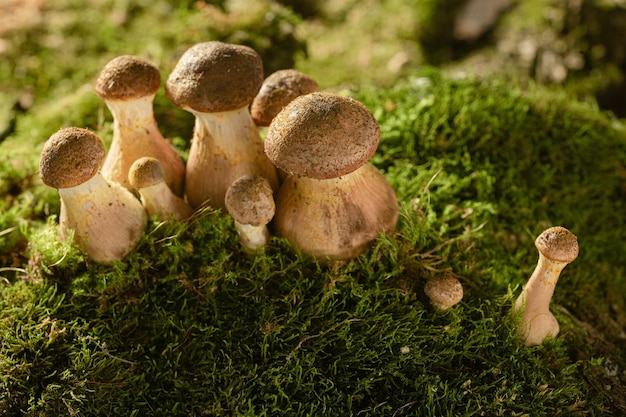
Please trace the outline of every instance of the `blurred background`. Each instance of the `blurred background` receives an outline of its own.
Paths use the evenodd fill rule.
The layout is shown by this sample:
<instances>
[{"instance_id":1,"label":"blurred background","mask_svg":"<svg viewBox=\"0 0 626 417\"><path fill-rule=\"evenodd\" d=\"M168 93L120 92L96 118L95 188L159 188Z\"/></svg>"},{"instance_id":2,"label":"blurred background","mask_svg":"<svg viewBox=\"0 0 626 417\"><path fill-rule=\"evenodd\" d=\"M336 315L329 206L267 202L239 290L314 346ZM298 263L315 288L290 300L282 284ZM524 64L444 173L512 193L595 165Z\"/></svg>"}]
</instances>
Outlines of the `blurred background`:
<instances>
[{"instance_id":1,"label":"blurred background","mask_svg":"<svg viewBox=\"0 0 626 417\"><path fill-rule=\"evenodd\" d=\"M532 81L566 90L576 98L597 100L600 107L626 117L626 0L253 0L174 1L168 0L0 0L0 140L11 135L16 117L37 103L51 103L92 84L102 66L116 55L134 54L149 58L160 67L165 78L183 51L193 43L214 39L251 46L263 56L266 74L281 68L295 67L316 79L326 89L353 88L368 84L385 87L425 66L435 66L454 76L500 76L522 84Z\"/></svg>"}]
</instances>

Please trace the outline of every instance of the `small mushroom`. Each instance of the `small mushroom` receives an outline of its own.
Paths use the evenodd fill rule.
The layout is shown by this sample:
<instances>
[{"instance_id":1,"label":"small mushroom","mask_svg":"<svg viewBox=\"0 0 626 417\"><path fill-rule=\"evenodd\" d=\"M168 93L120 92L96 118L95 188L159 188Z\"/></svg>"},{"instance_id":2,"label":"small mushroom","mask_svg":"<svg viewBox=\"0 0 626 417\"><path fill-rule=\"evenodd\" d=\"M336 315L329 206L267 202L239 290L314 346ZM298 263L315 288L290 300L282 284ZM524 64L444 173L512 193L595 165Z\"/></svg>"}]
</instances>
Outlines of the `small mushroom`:
<instances>
[{"instance_id":1,"label":"small mushroom","mask_svg":"<svg viewBox=\"0 0 626 417\"><path fill-rule=\"evenodd\" d=\"M527 346L541 345L547 337L556 337L559 332L559 323L549 309L551 299L561 272L566 266L577 258L579 251L578 242L576 236L564 227L556 226L545 230L535 239L535 245L539 253L538 263L522 292L516 300L514 311L521 312L519 325L521 334Z\"/></svg>"},{"instance_id":2,"label":"small mushroom","mask_svg":"<svg viewBox=\"0 0 626 417\"><path fill-rule=\"evenodd\" d=\"M273 225L277 235L286 238L304 252L323 261L344 260L358 256L378 234L393 232L398 218L398 202L394 191L384 176L368 161L377 149L380 131L377 122L365 106L353 99L326 92L314 92L297 98L287 105L273 120L266 133L265 148L267 154L277 167L288 174L280 188L276 200L276 212Z\"/></svg>"},{"instance_id":3,"label":"small mushroom","mask_svg":"<svg viewBox=\"0 0 626 417\"><path fill-rule=\"evenodd\" d=\"M303 73L294 69L286 69L276 71L267 77L264 81L259 92L252 102L251 107L252 118L258 126L267 127L275 116L289 103L299 96L321 90L317 82L310 77Z\"/></svg>"},{"instance_id":4,"label":"small mushroom","mask_svg":"<svg viewBox=\"0 0 626 417\"><path fill-rule=\"evenodd\" d=\"M160 86L161 78L158 69L143 59L128 54L113 59L102 69L97 80L95 90L99 97L103 99L112 114L114 120L112 141L101 171L103 176L109 180L114 181L132 190L132 186L128 183L128 171L135 160L145 156L153 157L161 161L166 182L175 194L183 196L184 166L183 160L174 147L164 139L157 125L153 111L153 100Z\"/></svg>"},{"instance_id":5,"label":"small mushroom","mask_svg":"<svg viewBox=\"0 0 626 417\"><path fill-rule=\"evenodd\" d=\"M445 274L429 279L424 286L424 291L436 311L440 312L444 312L461 301L464 294L463 287L459 280L453 276Z\"/></svg>"},{"instance_id":6,"label":"small mushroom","mask_svg":"<svg viewBox=\"0 0 626 417\"><path fill-rule=\"evenodd\" d=\"M268 243L270 236L268 226L275 213L275 204L273 196L273 191L267 179L258 175L245 175L234 181L227 190L225 198L226 209L233 218L242 246L251 252L256 252L263 248Z\"/></svg>"},{"instance_id":7,"label":"small mushroom","mask_svg":"<svg viewBox=\"0 0 626 417\"><path fill-rule=\"evenodd\" d=\"M40 157L39 172L42 181L49 186L58 189L61 202L59 221L60 239L66 239L73 230L75 244L95 262L105 264L122 259L136 246L147 224L147 214L140 201L129 191L117 183L106 180L99 171L105 156L105 151L101 138L86 129L72 127L61 129L50 137L45 143Z\"/></svg>"},{"instance_id":8,"label":"small mushroom","mask_svg":"<svg viewBox=\"0 0 626 417\"><path fill-rule=\"evenodd\" d=\"M134 162L131 166L129 172L129 181L132 187L139 193L141 201L149 216L155 216L162 220L166 220L171 217L177 220L183 220L188 218L193 214L193 209L180 197L174 194L165 182L162 165L158 159L149 157L142 157Z\"/></svg>"},{"instance_id":9,"label":"small mushroom","mask_svg":"<svg viewBox=\"0 0 626 417\"><path fill-rule=\"evenodd\" d=\"M223 208L226 191L233 181L244 175L260 175L267 178L274 190L278 189L278 176L275 168L263 152L263 142L250 113L249 106L259 90L263 80L263 69L261 59L257 52L247 46L211 41L194 45L183 54L166 82L166 94L175 105L195 115L196 120L186 168L185 193L189 204L194 208L207 204L215 208Z\"/></svg>"}]
</instances>

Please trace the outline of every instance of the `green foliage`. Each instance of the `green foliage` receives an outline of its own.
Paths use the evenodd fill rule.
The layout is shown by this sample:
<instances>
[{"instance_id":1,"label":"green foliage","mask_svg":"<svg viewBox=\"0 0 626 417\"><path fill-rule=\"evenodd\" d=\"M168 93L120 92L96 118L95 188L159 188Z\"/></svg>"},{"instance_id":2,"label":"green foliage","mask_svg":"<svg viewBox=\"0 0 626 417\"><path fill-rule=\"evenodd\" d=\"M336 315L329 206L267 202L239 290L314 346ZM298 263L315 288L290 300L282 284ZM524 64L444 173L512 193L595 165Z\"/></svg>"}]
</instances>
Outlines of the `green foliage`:
<instances>
[{"instance_id":1,"label":"green foliage","mask_svg":"<svg viewBox=\"0 0 626 417\"><path fill-rule=\"evenodd\" d=\"M55 240L58 196L33 183L18 195L37 195L39 207L17 231L28 244L27 257L3 272L0 284L0 416L108 415L167 416L214 415L263 416L290 415L618 415L626 409L622 329L626 326L624 260L617 256L626 249L619 239L623 201L624 130L621 123L594 107L536 87L521 92L497 81L449 80L430 70L389 90L363 89L353 94L373 111L381 126L381 147L372 162L384 172L400 198L400 220L396 234L381 236L362 257L327 267L300 253L285 240L274 237L262 255L251 256L242 251L231 219L220 211L202 210L187 222L151 222L136 250L123 260L108 266L93 264L70 244ZM561 336L537 348L525 348L518 338L510 307L536 262L533 238L546 226L563 223L580 237L581 257L565 269L552 306L562 326ZM466 288L463 302L444 314L433 311L422 289L426 280L445 272L458 277ZM20 214L2 213L6 229Z\"/></svg>"}]
</instances>

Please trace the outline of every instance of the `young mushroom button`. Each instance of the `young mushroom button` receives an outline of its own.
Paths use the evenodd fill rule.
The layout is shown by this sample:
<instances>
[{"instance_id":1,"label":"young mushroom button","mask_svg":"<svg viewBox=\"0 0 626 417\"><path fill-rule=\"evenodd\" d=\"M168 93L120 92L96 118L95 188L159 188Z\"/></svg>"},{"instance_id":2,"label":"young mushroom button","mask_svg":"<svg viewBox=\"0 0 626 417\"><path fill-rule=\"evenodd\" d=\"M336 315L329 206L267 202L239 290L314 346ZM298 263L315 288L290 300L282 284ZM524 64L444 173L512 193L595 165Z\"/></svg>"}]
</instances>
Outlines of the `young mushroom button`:
<instances>
[{"instance_id":1,"label":"young mushroom button","mask_svg":"<svg viewBox=\"0 0 626 417\"><path fill-rule=\"evenodd\" d=\"M521 294L517 299L515 305L515 311L522 312L519 320L520 334L528 347L541 344L547 337L556 337L559 332L559 323L549 309L551 299L561 272L566 266L577 258L579 250L578 242L576 236L564 227L556 226L545 230L535 239L535 245L539 253L538 263Z\"/></svg>"},{"instance_id":2,"label":"young mushroom button","mask_svg":"<svg viewBox=\"0 0 626 417\"><path fill-rule=\"evenodd\" d=\"M78 128L63 128L49 138L44 145L40 158L39 171L42 181L49 186L58 189L61 202L59 218L59 231L61 239L66 239L73 230L75 243L89 258L98 263L109 263L123 258L136 246L147 224L147 214L140 202L130 191L118 184L108 181L100 174L99 170L105 155L105 149L100 138L86 129Z\"/></svg>"},{"instance_id":3,"label":"young mushroom button","mask_svg":"<svg viewBox=\"0 0 626 417\"><path fill-rule=\"evenodd\" d=\"M226 192L225 203L227 211L232 216L243 247L251 252L255 252L263 248L269 240L270 234L267 226L275 215L275 205L272 188L266 178L256 175L245 175L233 182Z\"/></svg>"},{"instance_id":4,"label":"young mushroom button","mask_svg":"<svg viewBox=\"0 0 626 417\"><path fill-rule=\"evenodd\" d=\"M358 256L378 234L392 232L395 228L398 216L398 202L394 191L384 176L368 161L377 149L380 131L377 122L365 106L353 99L326 92L314 92L297 98L290 103L274 118L267 131L265 141L265 151L274 164L288 174L278 192L274 228L277 235L286 238L306 253L324 261L348 259Z\"/></svg>"},{"instance_id":5,"label":"young mushroom button","mask_svg":"<svg viewBox=\"0 0 626 417\"><path fill-rule=\"evenodd\" d=\"M236 45L214 41L194 45L183 54L166 82L166 94L175 105L195 115L196 120L186 168L185 189L187 200L193 208L207 204L215 208L224 208L225 193L232 182L243 175L260 175L268 179L275 192L278 188L278 176L275 168L263 152L263 143L257 127L251 117L249 106L259 90L264 78L261 57L252 49L242 45Z\"/></svg>"},{"instance_id":6,"label":"young mushroom button","mask_svg":"<svg viewBox=\"0 0 626 417\"><path fill-rule=\"evenodd\" d=\"M175 194L183 195L184 167L183 160L171 144L163 138L153 114L153 100L160 86L161 79L158 69L143 59L129 55L122 55L108 62L100 73L95 86L96 94L103 99L114 117L113 138L101 171L103 176L122 185L131 190L132 188L128 181L128 172L133 162L141 157L147 156L156 158L162 163L165 181Z\"/></svg>"},{"instance_id":7,"label":"young mushroom button","mask_svg":"<svg viewBox=\"0 0 626 417\"><path fill-rule=\"evenodd\" d=\"M251 112L253 119L258 126L267 127L278 113L289 103L299 96L310 93L320 91L320 87L315 80L301 72L294 69L285 69L274 72L264 80L260 90L251 105Z\"/></svg>"},{"instance_id":8,"label":"young mushroom button","mask_svg":"<svg viewBox=\"0 0 626 417\"><path fill-rule=\"evenodd\" d=\"M134 162L130 167L129 176L129 181L132 186L139 193L141 201L149 216L156 216L161 220L166 220L171 217L177 220L182 220L186 219L192 215L193 209L180 197L174 194L165 182L162 166L159 160L149 157L142 157Z\"/></svg>"},{"instance_id":9,"label":"young mushroom button","mask_svg":"<svg viewBox=\"0 0 626 417\"><path fill-rule=\"evenodd\" d=\"M424 287L424 291L431 303L434 309L439 312L444 312L460 302L463 297L463 287L459 280L453 276L449 275L441 275L428 280Z\"/></svg>"}]
</instances>

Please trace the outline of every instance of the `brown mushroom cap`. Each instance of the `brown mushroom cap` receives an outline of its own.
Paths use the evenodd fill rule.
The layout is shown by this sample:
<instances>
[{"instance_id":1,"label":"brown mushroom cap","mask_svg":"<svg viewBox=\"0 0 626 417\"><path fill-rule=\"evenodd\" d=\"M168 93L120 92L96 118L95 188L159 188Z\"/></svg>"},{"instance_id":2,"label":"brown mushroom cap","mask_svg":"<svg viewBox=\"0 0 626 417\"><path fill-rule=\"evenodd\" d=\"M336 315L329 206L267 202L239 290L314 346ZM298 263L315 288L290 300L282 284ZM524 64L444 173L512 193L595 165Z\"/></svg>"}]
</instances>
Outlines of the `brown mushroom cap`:
<instances>
[{"instance_id":1,"label":"brown mushroom cap","mask_svg":"<svg viewBox=\"0 0 626 417\"><path fill-rule=\"evenodd\" d=\"M327 179L339 177L355 170L367 162L374 155L379 142L380 128L371 112L362 104L354 99L326 92L314 92L297 98L287 105L273 120L266 133L265 142L265 151L267 155L277 167L293 175L317 179Z\"/></svg>"},{"instance_id":2,"label":"brown mushroom cap","mask_svg":"<svg viewBox=\"0 0 626 417\"><path fill-rule=\"evenodd\" d=\"M462 285L458 279L450 275L442 275L429 279L424 287L424 291L431 301L434 307L440 310L445 310L459 303L463 297L463 289Z\"/></svg>"},{"instance_id":3,"label":"brown mushroom cap","mask_svg":"<svg viewBox=\"0 0 626 417\"><path fill-rule=\"evenodd\" d=\"M579 251L578 242L576 236L567 229L560 226L555 226L545 230L535 239L535 245L539 251L546 257L554 261L570 263L577 258Z\"/></svg>"},{"instance_id":4,"label":"brown mushroom cap","mask_svg":"<svg viewBox=\"0 0 626 417\"><path fill-rule=\"evenodd\" d=\"M264 77L261 57L250 47L225 43L217 41L211 41L197 44L191 47L183 54L166 82L166 95L179 107L183 108L187 107L199 112L218 112L234 110L245 107L254 99L262 84Z\"/></svg>"},{"instance_id":5,"label":"brown mushroom cap","mask_svg":"<svg viewBox=\"0 0 626 417\"><path fill-rule=\"evenodd\" d=\"M164 175L161 163L158 159L150 157L143 157L136 160L131 166L129 170L129 181L132 187L139 189L151 186L164 181Z\"/></svg>"},{"instance_id":6,"label":"brown mushroom cap","mask_svg":"<svg viewBox=\"0 0 626 417\"><path fill-rule=\"evenodd\" d=\"M105 149L101 140L98 136L86 129L75 127L70 127L61 129L50 137L45 143L40 157L39 168L40 177L46 185L56 188L69 188L79 185L92 178L98 171L105 157Z\"/></svg>"},{"instance_id":7,"label":"brown mushroom cap","mask_svg":"<svg viewBox=\"0 0 626 417\"><path fill-rule=\"evenodd\" d=\"M233 182L229 187L225 196L225 205L227 210L234 220L242 224L246 224L256 226L268 224L273 218L275 211L275 204L273 196L273 191L267 179L258 175L244 175Z\"/></svg>"},{"instance_id":8,"label":"brown mushroom cap","mask_svg":"<svg viewBox=\"0 0 626 417\"><path fill-rule=\"evenodd\" d=\"M255 123L259 126L268 126L276 115L289 103L299 96L314 92L320 91L320 87L316 81L303 73L294 69L285 69L274 72L265 79L260 90L251 105L251 114Z\"/></svg>"},{"instance_id":9,"label":"brown mushroom cap","mask_svg":"<svg viewBox=\"0 0 626 417\"><path fill-rule=\"evenodd\" d=\"M115 58L105 65L101 71L96 83L95 90L99 97L105 100L125 100L147 96L154 94L158 91L161 81L160 71L154 66L145 60L135 56L129 55L124 55Z\"/></svg>"}]
</instances>

